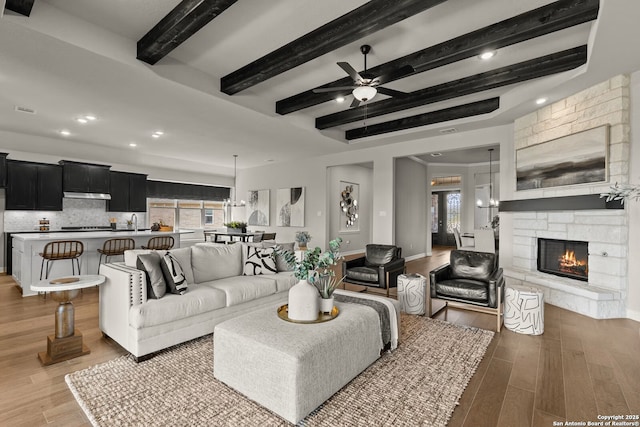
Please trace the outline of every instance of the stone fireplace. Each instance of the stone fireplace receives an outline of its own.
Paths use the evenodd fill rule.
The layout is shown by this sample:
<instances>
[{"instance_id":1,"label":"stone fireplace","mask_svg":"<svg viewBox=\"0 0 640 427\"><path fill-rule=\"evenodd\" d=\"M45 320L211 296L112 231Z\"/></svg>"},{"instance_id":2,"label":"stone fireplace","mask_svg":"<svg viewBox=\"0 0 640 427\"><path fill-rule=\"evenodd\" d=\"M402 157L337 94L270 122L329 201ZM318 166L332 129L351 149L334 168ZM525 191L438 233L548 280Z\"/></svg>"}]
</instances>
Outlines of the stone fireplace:
<instances>
[{"instance_id":1,"label":"stone fireplace","mask_svg":"<svg viewBox=\"0 0 640 427\"><path fill-rule=\"evenodd\" d=\"M582 241L572 241L557 239L552 239L538 238L537 245L538 249L537 254L537 270L544 273L553 274L562 277L569 277L577 280L588 281L588 242Z\"/></svg>"}]
</instances>

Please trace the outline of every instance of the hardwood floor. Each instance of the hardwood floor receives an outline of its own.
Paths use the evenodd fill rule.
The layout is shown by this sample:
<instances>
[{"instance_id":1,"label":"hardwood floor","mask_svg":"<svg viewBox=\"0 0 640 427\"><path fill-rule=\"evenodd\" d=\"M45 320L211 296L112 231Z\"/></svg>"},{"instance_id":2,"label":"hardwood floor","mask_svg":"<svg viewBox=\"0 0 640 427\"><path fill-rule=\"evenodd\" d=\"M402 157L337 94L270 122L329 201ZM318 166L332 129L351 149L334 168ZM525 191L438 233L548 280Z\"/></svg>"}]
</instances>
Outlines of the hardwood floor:
<instances>
[{"instance_id":1,"label":"hardwood floor","mask_svg":"<svg viewBox=\"0 0 640 427\"><path fill-rule=\"evenodd\" d=\"M484 358L467 387L448 426L550 427L556 421L598 421L597 415L640 415L640 323L625 319L596 320L546 304L545 309L545 333L538 337L517 334L505 329L493 339ZM0 426L86 426L90 425L65 383L64 376L68 373L112 359L125 353L117 344L103 338L98 327L98 288L88 288L74 302L76 313L76 327L82 331L85 342L92 351L89 355L45 367L37 360L37 353L46 349L46 335L53 332L56 302L38 297L22 298L13 280L7 276L0 276ZM449 309L439 313L436 317L453 323L495 330L495 316L456 309ZM407 270L425 275L433 268L448 261L448 248L436 248L432 257L407 262Z\"/></svg>"}]
</instances>

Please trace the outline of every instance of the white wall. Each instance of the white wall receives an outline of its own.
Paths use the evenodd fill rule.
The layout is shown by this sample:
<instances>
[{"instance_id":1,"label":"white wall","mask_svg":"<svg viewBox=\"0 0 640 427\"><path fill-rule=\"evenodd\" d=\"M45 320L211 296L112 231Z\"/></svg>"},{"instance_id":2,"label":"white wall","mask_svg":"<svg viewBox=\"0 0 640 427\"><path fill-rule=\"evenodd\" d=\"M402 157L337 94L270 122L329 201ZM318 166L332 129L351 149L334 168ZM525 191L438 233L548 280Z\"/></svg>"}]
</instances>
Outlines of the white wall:
<instances>
[{"instance_id":1,"label":"white wall","mask_svg":"<svg viewBox=\"0 0 640 427\"><path fill-rule=\"evenodd\" d=\"M640 201L630 201L627 206L629 218L629 245L627 317L640 321L640 263L636 261L640 255ZM629 181L631 184L640 185L640 72L636 72L631 75L630 86L630 119L631 125L630 146L630 177Z\"/></svg>"},{"instance_id":2,"label":"white wall","mask_svg":"<svg viewBox=\"0 0 640 427\"><path fill-rule=\"evenodd\" d=\"M409 158L397 158L395 167L396 171L395 180L395 228L396 244L401 247L405 258L419 255L424 256L427 250L427 240L431 240L431 234L427 226L427 218L429 214L427 202L427 173L426 166Z\"/></svg>"}]
</instances>

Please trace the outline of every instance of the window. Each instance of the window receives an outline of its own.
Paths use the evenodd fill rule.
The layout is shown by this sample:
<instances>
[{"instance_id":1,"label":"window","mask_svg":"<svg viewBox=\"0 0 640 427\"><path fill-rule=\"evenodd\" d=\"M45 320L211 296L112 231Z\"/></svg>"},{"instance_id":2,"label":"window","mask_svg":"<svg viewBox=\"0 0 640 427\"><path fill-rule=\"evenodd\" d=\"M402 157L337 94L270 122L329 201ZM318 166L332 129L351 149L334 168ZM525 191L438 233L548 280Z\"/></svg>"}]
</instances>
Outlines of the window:
<instances>
[{"instance_id":1,"label":"window","mask_svg":"<svg viewBox=\"0 0 640 427\"><path fill-rule=\"evenodd\" d=\"M163 199L149 199L149 218L150 224L162 222L164 224L183 229L210 229L223 227L224 222L224 213L223 202L216 201L181 200Z\"/></svg>"},{"instance_id":2,"label":"window","mask_svg":"<svg viewBox=\"0 0 640 427\"><path fill-rule=\"evenodd\" d=\"M225 216L224 207L222 202L208 202L204 201L204 228L214 228L223 227L225 220Z\"/></svg>"}]
</instances>

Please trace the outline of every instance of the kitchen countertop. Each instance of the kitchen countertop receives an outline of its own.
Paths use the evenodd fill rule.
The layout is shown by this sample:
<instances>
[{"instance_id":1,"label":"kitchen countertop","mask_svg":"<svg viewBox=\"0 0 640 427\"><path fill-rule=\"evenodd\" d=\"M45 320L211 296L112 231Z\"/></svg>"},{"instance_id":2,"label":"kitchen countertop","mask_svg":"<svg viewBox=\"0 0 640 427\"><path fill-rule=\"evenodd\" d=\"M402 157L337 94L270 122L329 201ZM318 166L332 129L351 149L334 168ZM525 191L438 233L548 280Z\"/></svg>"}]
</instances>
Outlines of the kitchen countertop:
<instances>
[{"instance_id":1,"label":"kitchen countertop","mask_svg":"<svg viewBox=\"0 0 640 427\"><path fill-rule=\"evenodd\" d=\"M162 231L141 230L137 232L133 231L121 230L113 231L109 230L103 231L55 231L43 232L23 233L12 235L13 239L20 240L50 240L87 239L102 238L123 237L138 237L162 235L177 234L183 234L192 233L192 230L182 230L166 232Z\"/></svg>"}]
</instances>

